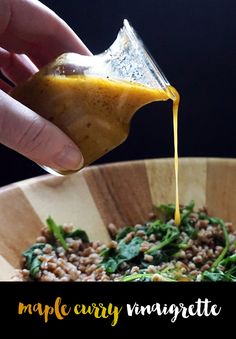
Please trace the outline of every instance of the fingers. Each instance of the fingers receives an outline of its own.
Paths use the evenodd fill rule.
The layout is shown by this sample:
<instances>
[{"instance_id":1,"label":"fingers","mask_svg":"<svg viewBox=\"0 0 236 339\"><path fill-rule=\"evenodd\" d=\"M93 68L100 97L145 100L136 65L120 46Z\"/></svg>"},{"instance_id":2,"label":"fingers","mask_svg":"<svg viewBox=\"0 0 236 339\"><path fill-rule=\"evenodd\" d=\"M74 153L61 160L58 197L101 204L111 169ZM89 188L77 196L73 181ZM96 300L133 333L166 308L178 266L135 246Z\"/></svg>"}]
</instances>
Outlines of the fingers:
<instances>
[{"instance_id":1,"label":"fingers","mask_svg":"<svg viewBox=\"0 0 236 339\"><path fill-rule=\"evenodd\" d=\"M6 83L2 80L0 78L0 90L2 90L7 93L11 91L12 87Z\"/></svg>"},{"instance_id":2,"label":"fingers","mask_svg":"<svg viewBox=\"0 0 236 339\"><path fill-rule=\"evenodd\" d=\"M37 71L37 67L40 68L64 52L72 52L90 55L91 53L74 32L70 29L68 25L53 12L37 0L0 0L0 44L3 48L0 51L0 67L3 74L15 84L24 80ZM9 91L10 87L5 82L0 80L0 115L0 142L42 165L60 170L75 170L81 168L83 163L83 158L77 146L58 128L34 112L12 98L2 91Z\"/></svg>"},{"instance_id":3,"label":"fingers","mask_svg":"<svg viewBox=\"0 0 236 339\"><path fill-rule=\"evenodd\" d=\"M83 164L83 158L78 148L63 132L51 123L39 116L34 112L12 98L4 92L0 90L0 142L5 145L13 149L39 164L60 170L77 170L81 168Z\"/></svg>"},{"instance_id":4,"label":"fingers","mask_svg":"<svg viewBox=\"0 0 236 339\"><path fill-rule=\"evenodd\" d=\"M38 71L38 69L27 56L22 54L22 55L11 53L2 48L0 48L0 69L1 71L12 83L17 84L27 79L31 76Z\"/></svg>"},{"instance_id":5,"label":"fingers","mask_svg":"<svg viewBox=\"0 0 236 339\"><path fill-rule=\"evenodd\" d=\"M27 54L37 67L41 67L49 62L59 55L65 52L73 52L87 55L91 54L88 49L67 24L52 11L45 6L40 1L30 0L2 0L0 3L0 44L6 49L11 52Z\"/></svg>"}]
</instances>

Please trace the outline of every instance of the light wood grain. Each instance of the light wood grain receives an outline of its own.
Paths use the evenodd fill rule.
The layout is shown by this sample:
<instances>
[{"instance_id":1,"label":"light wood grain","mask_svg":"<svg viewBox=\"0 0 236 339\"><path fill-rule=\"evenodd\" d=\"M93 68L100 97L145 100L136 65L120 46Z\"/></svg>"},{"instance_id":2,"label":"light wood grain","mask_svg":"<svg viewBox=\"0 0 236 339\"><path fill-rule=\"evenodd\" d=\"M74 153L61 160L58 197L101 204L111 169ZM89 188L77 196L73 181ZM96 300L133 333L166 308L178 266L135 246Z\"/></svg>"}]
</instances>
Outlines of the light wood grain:
<instances>
[{"instance_id":1,"label":"light wood grain","mask_svg":"<svg viewBox=\"0 0 236 339\"><path fill-rule=\"evenodd\" d=\"M189 202L194 199L196 208L201 207L206 205L206 198L207 168L207 160L200 158L191 158L187 159L181 159L179 162L179 188L180 204L184 205L189 203ZM156 205L164 203L175 203L175 184L174 159L156 159L154 160L147 160L146 163L147 173L152 200Z\"/></svg>"},{"instance_id":2,"label":"light wood grain","mask_svg":"<svg viewBox=\"0 0 236 339\"><path fill-rule=\"evenodd\" d=\"M195 203L195 208L202 207L206 205L206 196L205 191L206 193L207 175L207 163L206 159L199 158L195 159L182 159L179 166L179 185L180 203L183 205L188 204L193 199Z\"/></svg>"},{"instance_id":3,"label":"light wood grain","mask_svg":"<svg viewBox=\"0 0 236 339\"><path fill-rule=\"evenodd\" d=\"M148 213L152 210L152 202L145 164L144 162L134 162L132 163L120 163L111 165L92 168L84 172L85 177L91 192L96 202L97 206L104 221L105 225L112 223L119 227L124 227L124 225L131 225L146 221L148 217Z\"/></svg>"},{"instance_id":4,"label":"light wood grain","mask_svg":"<svg viewBox=\"0 0 236 339\"><path fill-rule=\"evenodd\" d=\"M9 263L4 257L0 256L0 281L11 281L11 280L15 273L15 268L11 265Z\"/></svg>"},{"instance_id":5,"label":"light wood grain","mask_svg":"<svg viewBox=\"0 0 236 339\"><path fill-rule=\"evenodd\" d=\"M110 240L107 229L103 222L87 184L82 174L79 173L72 176L58 177L52 177L40 178L40 180L31 180L29 185L28 181L22 182L18 184L22 191L30 202L35 211L45 225L45 221L49 215L59 224L72 224L85 230L91 240L99 240L107 243Z\"/></svg>"},{"instance_id":6,"label":"light wood grain","mask_svg":"<svg viewBox=\"0 0 236 339\"><path fill-rule=\"evenodd\" d=\"M8 262L14 266L19 266L20 258L19 254L28 247L31 242L35 239L43 225L41 221L32 206L19 187L13 185L4 190L1 191L0 198L0 255L4 256Z\"/></svg>"},{"instance_id":7,"label":"light wood grain","mask_svg":"<svg viewBox=\"0 0 236 339\"><path fill-rule=\"evenodd\" d=\"M211 215L217 216L229 221L233 222L234 227L236 228L236 161L233 159L228 159L227 161L223 161L219 159L214 160L208 159L207 166L207 176L206 199L206 203L208 210Z\"/></svg>"}]
</instances>

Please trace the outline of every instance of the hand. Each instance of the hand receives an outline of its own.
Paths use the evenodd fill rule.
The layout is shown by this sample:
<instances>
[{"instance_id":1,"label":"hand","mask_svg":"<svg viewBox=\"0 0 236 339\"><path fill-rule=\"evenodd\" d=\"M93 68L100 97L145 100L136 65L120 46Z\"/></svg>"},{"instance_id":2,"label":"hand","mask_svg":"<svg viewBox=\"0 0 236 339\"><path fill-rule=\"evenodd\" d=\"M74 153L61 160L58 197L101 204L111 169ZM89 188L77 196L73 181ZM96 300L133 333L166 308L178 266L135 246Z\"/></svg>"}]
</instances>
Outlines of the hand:
<instances>
[{"instance_id":1,"label":"hand","mask_svg":"<svg viewBox=\"0 0 236 339\"><path fill-rule=\"evenodd\" d=\"M53 12L37 0L0 0L0 69L2 73L8 79L15 85L25 80L43 66L51 61L59 55L65 52L74 52L87 55L91 54L87 48L66 23ZM11 97L7 94L11 89L10 85L0 79L0 142L38 163L52 168L68 170L75 170L81 168L83 164L83 158L78 148L69 137L68 137L57 127Z\"/></svg>"}]
</instances>

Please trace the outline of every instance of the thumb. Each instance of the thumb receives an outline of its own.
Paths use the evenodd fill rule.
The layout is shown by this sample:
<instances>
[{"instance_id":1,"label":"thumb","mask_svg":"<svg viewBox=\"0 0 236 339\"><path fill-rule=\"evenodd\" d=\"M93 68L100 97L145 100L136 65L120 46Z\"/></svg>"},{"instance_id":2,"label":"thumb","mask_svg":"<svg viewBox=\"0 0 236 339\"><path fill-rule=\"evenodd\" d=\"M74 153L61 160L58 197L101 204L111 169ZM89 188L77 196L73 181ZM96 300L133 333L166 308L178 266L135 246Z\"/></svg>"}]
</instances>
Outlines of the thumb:
<instances>
[{"instance_id":1,"label":"thumb","mask_svg":"<svg viewBox=\"0 0 236 339\"><path fill-rule=\"evenodd\" d=\"M0 90L0 143L1 143L11 148L37 163L58 170L79 170L83 165L83 157L77 146L73 142L70 138L65 135L60 129L51 123L8 95L4 92Z\"/></svg>"}]
</instances>

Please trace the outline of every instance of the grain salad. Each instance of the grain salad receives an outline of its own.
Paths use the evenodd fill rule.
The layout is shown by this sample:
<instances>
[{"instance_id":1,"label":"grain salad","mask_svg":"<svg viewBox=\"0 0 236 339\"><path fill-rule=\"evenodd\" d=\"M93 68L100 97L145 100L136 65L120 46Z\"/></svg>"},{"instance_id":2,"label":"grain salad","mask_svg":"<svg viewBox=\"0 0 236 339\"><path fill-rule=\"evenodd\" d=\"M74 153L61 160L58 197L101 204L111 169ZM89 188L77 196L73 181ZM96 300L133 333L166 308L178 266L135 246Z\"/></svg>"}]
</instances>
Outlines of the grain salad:
<instances>
[{"instance_id":1,"label":"grain salad","mask_svg":"<svg viewBox=\"0 0 236 339\"><path fill-rule=\"evenodd\" d=\"M146 281L158 282L163 281L236 281L236 233L231 223L209 216L205 208L194 211L194 203L190 202L187 206L181 206L181 224L177 227L174 222L175 205L161 205L155 208L148 221L144 224L139 224L118 229L114 224L107 225L112 239L109 244L104 244L98 241L89 241L86 232L70 225L58 226L50 216L47 220L47 227L43 228L35 243L22 254L22 267L13 278L24 281Z\"/></svg>"}]
</instances>

